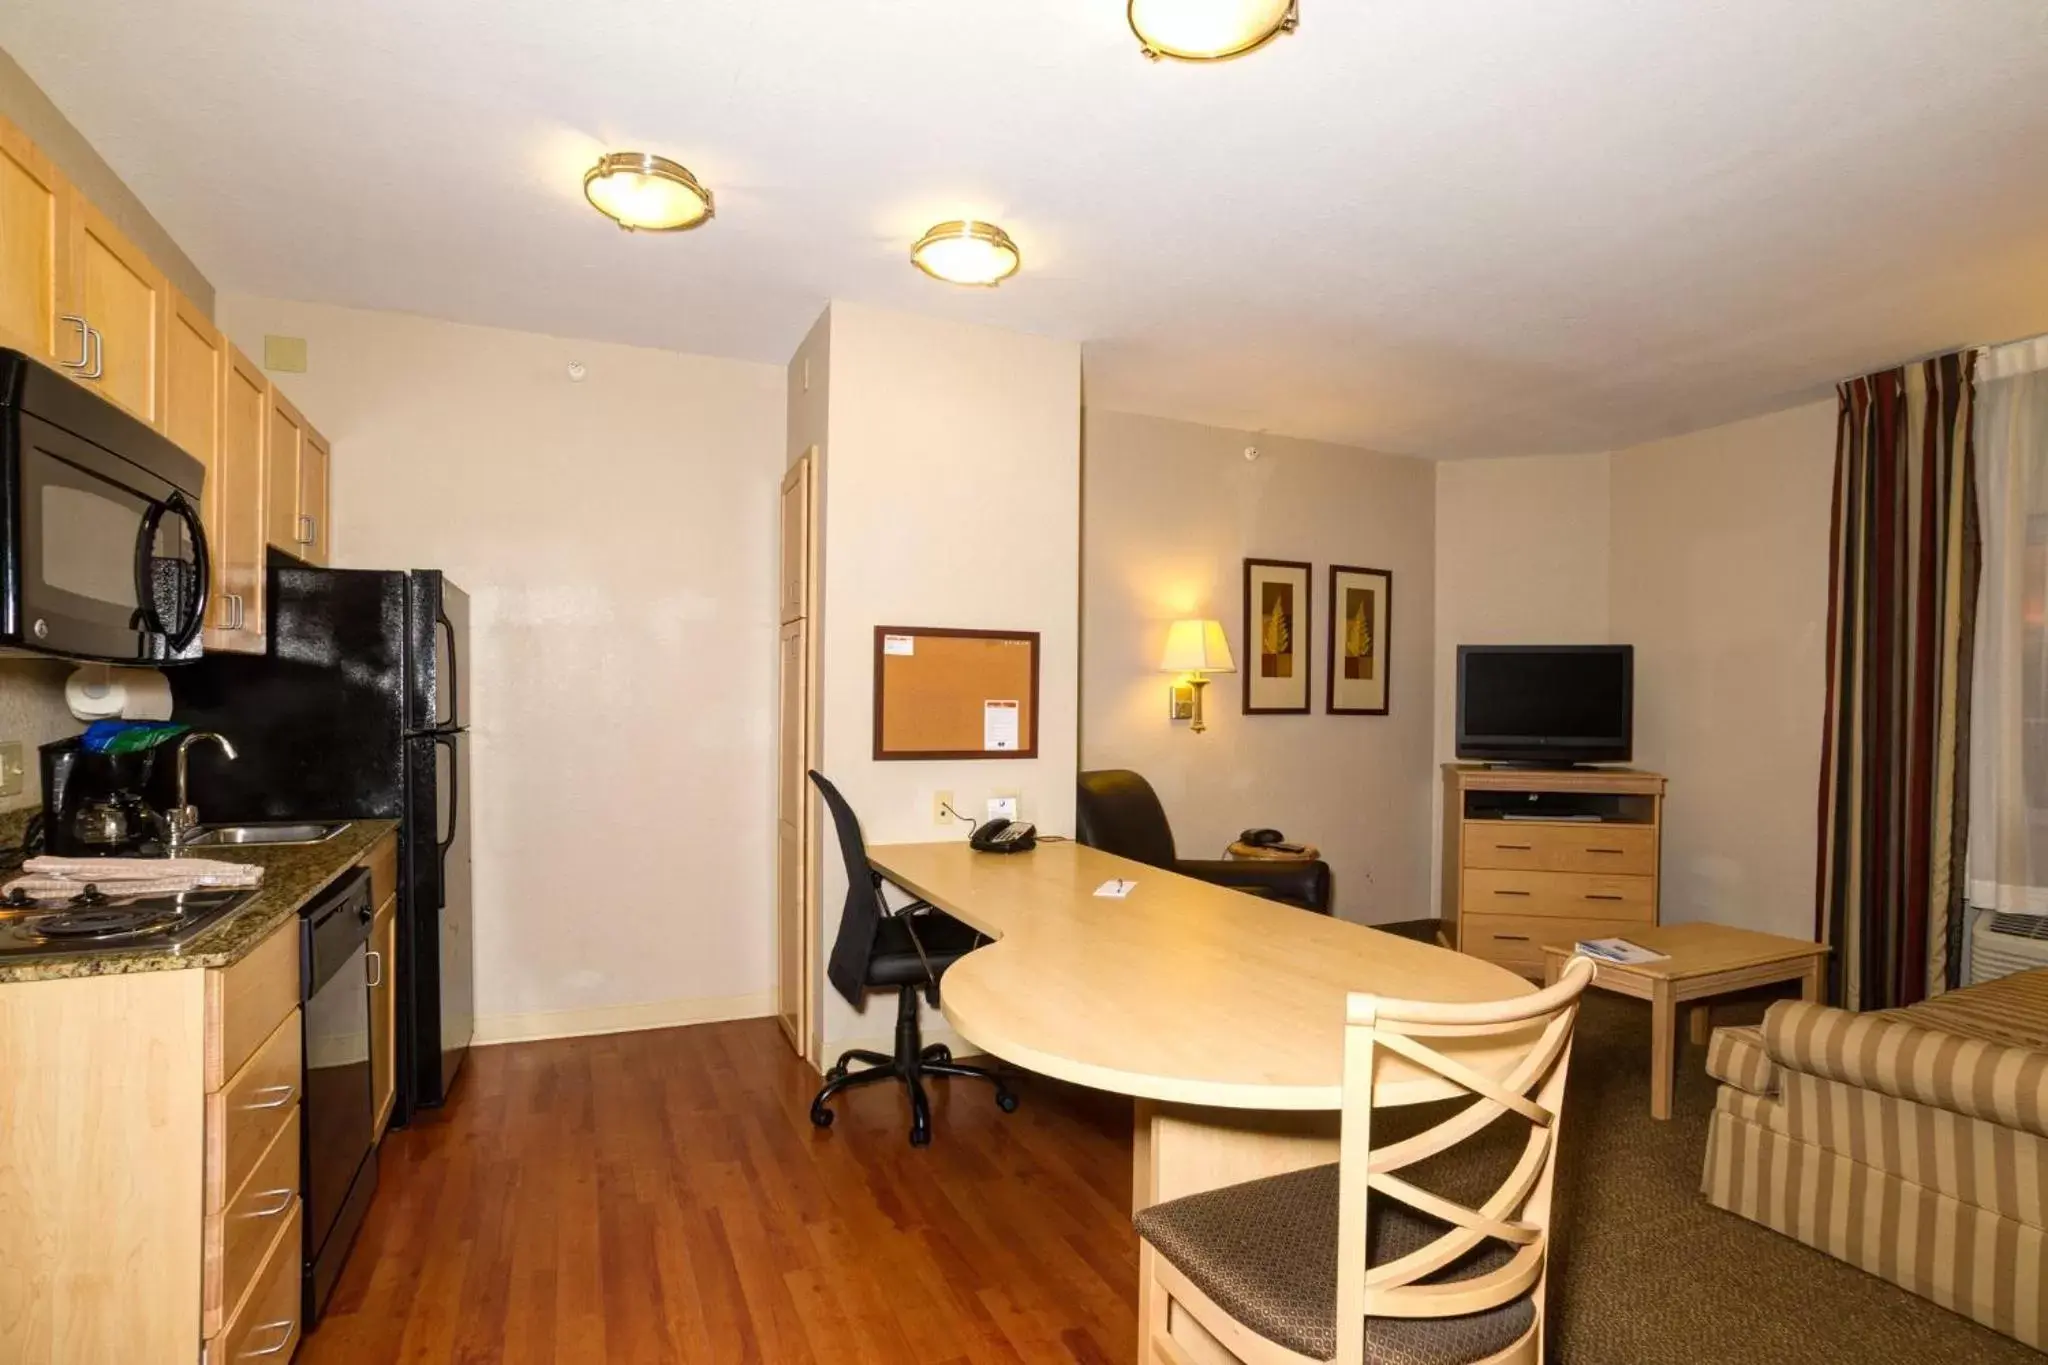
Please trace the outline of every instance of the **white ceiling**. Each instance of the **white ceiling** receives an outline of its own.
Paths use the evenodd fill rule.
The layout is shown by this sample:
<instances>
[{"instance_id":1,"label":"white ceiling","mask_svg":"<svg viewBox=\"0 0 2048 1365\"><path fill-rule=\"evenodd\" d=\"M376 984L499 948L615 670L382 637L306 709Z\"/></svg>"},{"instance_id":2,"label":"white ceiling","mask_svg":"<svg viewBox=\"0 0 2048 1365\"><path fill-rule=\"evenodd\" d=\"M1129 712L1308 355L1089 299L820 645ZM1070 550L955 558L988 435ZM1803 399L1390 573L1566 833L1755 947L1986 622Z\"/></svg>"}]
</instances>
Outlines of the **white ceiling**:
<instances>
[{"instance_id":1,"label":"white ceiling","mask_svg":"<svg viewBox=\"0 0 2048 1365\"><path fill-rule=\"evenodd\" d=\"M1091 404L1431 455L1597 450L1783 406L1845 375L1956 345L2048 330L2048 4L2010 0L1303 0L1300 32L1236 63L1148 65L1123 24L1123 0L336 0L6 0L0 38L220 287L782 363L828 298L846 298L1083 340ZM686 162L717 191L716 223L677 237L623 235L581 204L580 172L605 148L653 150ZM1001 221L1025 251L1025 273L992 293L942 287L908 266L907 244L933 221L968 214Z\"/></svg>"}]
</instances>

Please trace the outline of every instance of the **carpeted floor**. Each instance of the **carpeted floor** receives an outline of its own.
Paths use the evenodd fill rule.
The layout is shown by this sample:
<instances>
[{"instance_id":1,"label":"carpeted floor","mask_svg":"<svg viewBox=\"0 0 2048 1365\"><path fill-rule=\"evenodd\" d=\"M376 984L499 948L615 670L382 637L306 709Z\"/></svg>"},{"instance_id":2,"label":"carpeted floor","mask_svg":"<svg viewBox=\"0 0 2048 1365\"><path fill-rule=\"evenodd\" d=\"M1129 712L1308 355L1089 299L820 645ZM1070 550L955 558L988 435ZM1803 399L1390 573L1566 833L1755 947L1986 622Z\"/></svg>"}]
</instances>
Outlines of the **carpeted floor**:
<instances>
[{"instance_id":1,"label":"carpeted floor","mask_svg":"<svg viewBox=\"0 0 2048 1365\"><path fill-rule=\"evenodd\" d=\"M1559 1365L1759 1365L1763 1362L1812 1362L1816 1365L1880 1365L1885 1362L1940 1362L1944 1365L2041 1365L2048 1357L1803 1245L1708 1205L1699 1193L1701 1163L1715 1084L1704 1074L1701 1049L1684 1051L1672 1121L1659 1123L1648 1114L1648 1005L1589 992L1574 1052L1559 1187L1561 1215L1571 1237L1559 1247L1552 1288Z\"/></svg>"}]
</instances>

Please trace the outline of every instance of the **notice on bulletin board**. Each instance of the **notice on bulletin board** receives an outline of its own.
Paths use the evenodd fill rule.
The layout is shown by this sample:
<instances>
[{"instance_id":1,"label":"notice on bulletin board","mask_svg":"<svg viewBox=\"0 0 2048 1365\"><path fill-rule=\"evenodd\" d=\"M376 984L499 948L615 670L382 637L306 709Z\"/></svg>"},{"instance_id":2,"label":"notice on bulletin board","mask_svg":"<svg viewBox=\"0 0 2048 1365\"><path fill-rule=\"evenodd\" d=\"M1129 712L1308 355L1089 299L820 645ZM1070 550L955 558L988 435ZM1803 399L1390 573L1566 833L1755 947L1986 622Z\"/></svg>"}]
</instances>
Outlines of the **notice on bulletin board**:
<instances>
[{"instance_id":1,"label":"notice on bulletin board","mask_svg":"<svg viewBox=\"0 0 2048 1365\"><path fill-rule=\"evenodd\" d=\"M914 637L907 635L884 635L883 640L883 652L885 656L900 657L912 657L915 653L915 644Z\"/></svg>"},{"instance_id":2,"label":"notice on bulletin board","mask_svg":"<svg viewBox=\"0 0 2048 1365\"><path fill-rule=\"evenodd\" d=\"M1021 707L1017 700L989 700L984 703L984 733L983 748L988 751L1013 751L1019 748Z\"/></svg>"}]
</instances>

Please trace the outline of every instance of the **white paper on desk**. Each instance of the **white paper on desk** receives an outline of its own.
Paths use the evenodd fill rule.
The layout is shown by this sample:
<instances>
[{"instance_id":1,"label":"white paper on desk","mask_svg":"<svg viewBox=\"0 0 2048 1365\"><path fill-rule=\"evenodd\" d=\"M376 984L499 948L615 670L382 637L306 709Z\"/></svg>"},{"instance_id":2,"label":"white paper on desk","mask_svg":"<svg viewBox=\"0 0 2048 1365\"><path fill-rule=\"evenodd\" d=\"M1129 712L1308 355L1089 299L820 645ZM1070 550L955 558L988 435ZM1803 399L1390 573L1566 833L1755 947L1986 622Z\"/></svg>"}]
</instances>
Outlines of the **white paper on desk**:
<instances>
[{"instance_id":1,"label":"white paper on desk","mask_svg":"<svg viewBox=\"0 0 2048 1365\"><path fill-rule=\"evenodd\" d=\"M1020 719L1020 703L1015 700L987 700L984 704L984 751L1013 751L1019 749Z\"/></svg>"},{"instance_id":2,"label":"white paper on desk","mask_svg":"<svg viewBox=\"0 0 2048 1365\"><path fill-rule=\"evenodd\" d=\"M1137 884L1136 879L1110 879L1097 888L1093 894L1097 897L1122 899L1127 897Z\"/></svg>"}]
</instances>

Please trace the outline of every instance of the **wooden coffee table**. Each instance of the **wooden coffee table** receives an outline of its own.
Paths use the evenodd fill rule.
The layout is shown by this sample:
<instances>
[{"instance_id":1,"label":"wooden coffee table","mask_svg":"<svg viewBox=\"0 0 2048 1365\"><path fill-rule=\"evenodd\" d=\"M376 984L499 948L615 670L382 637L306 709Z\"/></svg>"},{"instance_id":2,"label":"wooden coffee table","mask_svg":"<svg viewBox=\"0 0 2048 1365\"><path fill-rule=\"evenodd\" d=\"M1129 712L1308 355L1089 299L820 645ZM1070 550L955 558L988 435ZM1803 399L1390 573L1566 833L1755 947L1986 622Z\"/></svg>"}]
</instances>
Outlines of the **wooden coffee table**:
<instances>
[{"instance_id":1,"label":"wooden coffee table","mask_svg":"<svg viewBox=\"0 0 2048 1365\"><path fill-rule=\"evenodd\" d=\"M1667 955L1664 959L1638 965L1623 965L1597 960L1592 986L1652 1003L1652 1117L1662 1120L1670 1118L1676 1058L1676 1025L1679 1006L1755 987L1786 981L1800 981L1803 1000L1821 999L1828 947L1817 943L1716 924L1700 923L1641 928L1623 935L1628 941ZM1544 945L1546 982L1555 982L1575 947L1570 943ZM1702 1002L1691 1011L1690 1032L1694 1043L1706 1042L1708 1009Z\"/></svg>"}]
</instances>

